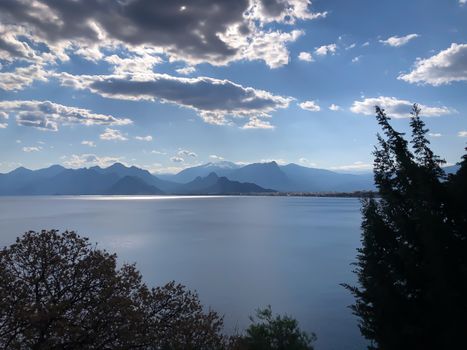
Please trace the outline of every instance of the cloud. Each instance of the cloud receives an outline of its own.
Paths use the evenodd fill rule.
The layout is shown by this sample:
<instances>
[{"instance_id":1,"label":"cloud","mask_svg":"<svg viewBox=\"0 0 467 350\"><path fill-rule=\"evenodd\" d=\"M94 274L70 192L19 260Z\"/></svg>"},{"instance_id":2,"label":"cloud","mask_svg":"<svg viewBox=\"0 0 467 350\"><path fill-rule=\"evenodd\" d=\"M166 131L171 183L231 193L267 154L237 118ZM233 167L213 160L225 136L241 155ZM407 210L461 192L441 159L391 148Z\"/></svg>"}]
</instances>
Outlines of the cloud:
<instances>
[{"instance_id":1,"label":"cloud","mask_svg":"<svg viewBox=\"0 0 467 350\"><path fill-rule=\"evenodd\" d=\"M306 101L299 104L299 107L305 110L311 111L312 112L316 112L320 111L321 108L320 107L315 101Z\"/></svg>"},{"instance_id":2,"label":"cloud","mask_svg":"<svg viewBox=\"0 0 467 350\"><path fill-rule=\"evenodd\" d=\"M100 135L100 139L102 140L106 140L125 141L129 139L120 131L115 129L110 128L106 128L104 132L101 134Z\"/></svg>"},{"instance_id":3,"label":"cloud","mask_svg":"<svg viewBox=\"0 0 467 350\"><path fill-rule=\"evenodd\" d=\"M298 59L304 61L309 62L313 62L313 58L311 54L312 53L306 52L300 52L299 56L298 54Z\"/></svg>"},{"instance_id":4,"label":"cloud","mask_svg":"<svg viewBox=\"0 0 467 350\"><path fill-rule=\"evenodd\" d=\"M355 57L350 61L353 63L358 63L363 56L359 55L361 56L357 56Z\"/></svg>"},{"instance_id":5,"label":"cloud","mask_svg":"<svg viewBox=\"0 0 467 350\"><path fill-rule=\"evenodd\" d=\"M247 122L247 123L242 126L242 129L247 129L245 130L252 129L274 129L275 127L269 121L253 117Z\"/></svg>"},{"instance_id":6,"label":"cloud","mask_svg":"<svg viewBox=\"0 0 467 350\"><path fill-rule=\"evenodd\" d=\"M317 165L316 163L312 162L306 158L304 157L300 158L299 159L299 163L306 166L311 167L316 167Z\"/></svg>"},{"instance_id":7,"label":"cloud","mask_svg":"<svg viewBox=\"0 0 467 350\"><path fill-rule=\"evenodd\" d=\"M462 6L466 4L467 4L467 0L459 0L459 4Z\"/></svg>"},{"instance_id":8,"label":"cloud","mask_svg":"<svg viewBox=\"0 0 467 350\"><path fill-rule=\"evenodd\" d=\"M81 143L83 145L85 145L91 147L96 147L96 144L92 141L83 140Z\"/></svg>"},{"instance_id":9,"label":"cloud","mask_svg":"<svg viewBox=\"0 0 467 350\"><path fill-rule=\"evenodd\" d=\"M147 136L135 136L135 138L136 140L149 142L153 140L153 137L149 135Z\"/></svg>"},{"instance_id":10,"label":"cloud","mask_svg":"<svg viewBox=\"0 0 467 350\"><path fill-rule=\"evenodd\" d=\"M219 161L223 160L225 159L221 156L216 155L212 154L214 155L209 155L209 158Z\"/></svg>"},{"instance_id":11,"label":"cloud","mask_svg":"<svg viewBox=\"0 0 467 350\"><path fill-rule=\"evenodd\" d=\"M333 111L338 111L343 109L339 106L335 104L331 104L329 107L330 110Z\"/></svg>"},{"instance_id":12,"label":"cloud","mask_svg":"<svg viewBox=\"0 0 467 350\"><path fill-rule=\"evenodd\" d=\"M443 135L440 133L428 133L428 136L435 138L441 137Z\"/></svg>"},{"instance_id":13,"label":"cloud","mask_svg":"<svg viewBox=\"0 0 467 350\"><path fill-rule=\"evenodd\" d=\"M330 167L331 170L335 170L352 171L365 171L373 169L373 165L368 163L365 163L361 161L358 161L348 165L342 165L338 166Z\"/></svg>"},{"instance_id":14,"label":"cloud","mask_svg":"<svg viewBox=\"0 0 467 350\"><path fill-rule=\"evenodd\" d=\"M400 37L396 36L389 37L388 39L384 40L379 40L379 42L385 44L383 45L388 45L394 47L398 47L402 46L406 44L410 41L420 36L417 34L410 34L405 36Z\"/></svg>"},{"instance_id":15,"label":"cloud","mask_svg":"<svg viewBox=\"0 0 467 350\"><path fill-rule=\"evenodd\" d=\"M74 168L79 168L93 166L107 167L117 162L123 163L122 157L117 157L107 156L101 157L94 154L74 154L68 157L65 155L63 164L65 167Z\"/></svg>"},{"instance_id":16,"label":"cloud","mask_svg":"<svg viewBox=\"0 0 467 350\"><path fill-rule=\"evenodd\" d=\"M335 53L337 49L337 46L334 42L333 44L325 45L319 47L315 49L315 54L321 56L325 56L329 54L335 54Z\"/></svg>"},{"instance_id":17,"label":"cloud","mask_svg":"<svg viewBox=\"0 0 467 350\"><path fill-rule=\"evenodd\" d=\"M184 162L184 159L180 157L174 156L170 158L171 161L176 163L180 163Z\"/></svg>"},{"instance_id":18,"label":"cloud","mask_svg":"<svg viewBox=\"0 0 467 350\"><path fill-rule=\"evenodd\" d=\"M177 155L182 157L187 156L195 158L197 157L197 154L194 152L188 150L180 149L177 153Z\"/></svg>"},{"instance_id":19,"label":"cloud","mask_svg":"<svg viewBox=\"0 0 467 350\"><path fill-rule=\"evenodd\" d=\"M0 111L0 129L5 128L9 125L8 124L7 121L9 117L7 113L5 112Z\"/></svg>"},{"instance_id":20,"label":"cloud","mask_svg":"<svg viewBox=\"0 0 467 350\"><path fill-rule=\"evenodd\" d=\"M44 70L42 66L38 65L30 65L26 67L19 67L10 72L0 72L0 89L8 91L16 91L21 90L27 87L32 85L34 81L40 81L47 82L49 74Z\"/></svg>"},{"instance_id":21,"label":"cloud","mask_svg":"<svg viewBox=\"0 0 467 350\"><path fill-rule=\"evenodd\" d=\"M42 150L42 147L38 146L39 147L33 146L29 147L24 147L22 148L23 152L29 153L34 152L38 152Z\"/></svg>"},{"instance_id":22,"label":"cloud","mask_svg":"<svg viewBox=\"0 0 467 350\"><path fill-rule=\"evenodd\" d=\"M165 155L168 153L156 150L153 150L149 153L154 154L161 155Z\"/></svg>"},{"instance_id":23,"label":"cloud","mask_svg":"<svg viewBox=\"0 0 467 350\"><path fill-rule=\"evenodd\" d=\"M385 109L388 116L396 118L409 118L412 107L414 103L406 100L401 100L394 97L387 97L382 96L375 98L366 98L362 101L354 101L350 110L354 113L366 115L375 115L375 105ZM421 115L427 117L447 115L455 112L455 111L445 106L439 107L432 107L419 104L421 111Z\"/></svg>"},{"instance_id":24,"label":"cloud","mask_svg":"<svg viewBox=\"0 0 467 350\"><path fill-rule=\"evenodd\" d=\"M156 49L168 56L170 61L182 60L192 65L206 62L215 65L223 65L233 61L247 59L262 59L270 66L275 66L270 50L259 50L260 46L267 42L270 49L274 47L272 38L280 38L275 44L281 48L280 53L286 52L285 44L290 40L282 35L290 36L292 32L282 32L265 26L274 23L292 26L298 20L309 20L325 17L326 13L315 13L310 10L311 0L245 0L227 1L207 0L182 3L178 1L150 0L113 1L82 0L66 1L42 0L31 1L11 0L0 2L0 21L5 25L23 28L37 41L42 42L49 46L58 46L63 53L67 50L82 55L87 59L96 60L102 58L106 48L124 47L128 49L143 48ZM19 57L28 56L28 48L8 38L8 52ZM251 46L255 46L254 55L246 53Z\"/></svg>"},{"instance_id":25,"label":"cloud","mask_svg":"<svg viewBox=\"0 0 467 350\"><path fill-rule=\"evenodd\" d=\"M191 66L187 66L182 68L176 69L176 72L183 75L189 75L195 72L196 70L196 68Z\"/></svg>"},{"instance_id":26,"label":"cloud","mask_svg":"<svg viewBox=\"0 0 467 350\"><path fill-rule=\"evenodd\" d=\"M458 134L459 137L467 137L467 131L459 131Z\"/></svg>"},{"instance_id":27,"label":"cloud","mask_svg":"<svg viewBox=\"0 0 467 350\"><path fill-rule=\"evenodd\" d=\"M453 43L450 47L429 58L417 60L412 71L407 74L401 74L398 79L411 83L429 84L435 86L446 84L458 81L467 81L467 44L459 44Z\"/></svg>"},{"instance_id":28,"label":"cloud","mask_svg":"<svg viewBox=\"0 0 467 350\"><path fill-rule=\"evenodd\" d=\"M367 47L371 44L369 43L371 42L367 41L361 45L363 47Z\"/></svg>"},{"instance_id":29,"label":"cloud","mask_svg":"<svg viewBox=\"0 0 467 350\"><path fill-rule=\"evenodd\" d=\"M239 85L228 80L223 80L205 77L192 78L176 77L165 74L154 74L146 76L144 80L135 80L125 76L105 75L91 76L87 75L77 76L64 73L59 75L63 85L72 87L76 89L87 89L104 97L127 100L145 100L167 102L195 110L205 122L218 125L229 124L227 116L252 118L269 117L271 113L278 109L287 108L292 98L273 95L269 92Z\"/></svg>"},{"instance_id":30,"label":"cloud","mask_svg":"<svg viewBox=\"0 0 467 350\"><path fill-rule=\"evenodd\" d=\"M57 131L60 125L65 125L78 124L87 126L96 125L125 125L133 123L130 119L124 118L118 118L110 115L98 114L94 113L87 109L75 107L66 106L48 101L22 100L8 100L4 101L0 101L0 112L15 116L17 125L34 127L39 129Z\"/></svg>"}]
</instances>

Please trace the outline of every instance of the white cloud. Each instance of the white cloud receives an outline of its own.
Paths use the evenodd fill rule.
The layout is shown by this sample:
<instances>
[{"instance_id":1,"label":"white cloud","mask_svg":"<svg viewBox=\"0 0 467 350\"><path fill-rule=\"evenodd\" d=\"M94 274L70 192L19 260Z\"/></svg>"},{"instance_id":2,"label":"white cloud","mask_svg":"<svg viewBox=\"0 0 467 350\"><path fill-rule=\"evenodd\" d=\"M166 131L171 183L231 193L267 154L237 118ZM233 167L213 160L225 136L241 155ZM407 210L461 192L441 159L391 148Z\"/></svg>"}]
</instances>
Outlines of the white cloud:
<instances>
[{"instance_id":1,"label":"white cloud","mask_svg":"<svg viewBox=\"0 0 467 350\"><path fill-rule=\"evenodd\" d=\"M215 155L209 155L209 158L220 161L223 160L225 159L221 156Z\"/></svg>"},{"instance_id":2,"label":"white cloud","mask_svg":"<svg viewBox=\"0 0 467 350\"><path fill-rule=\"evenodd\" d=\"M443 135L440 133L428 133L428 136L435 138L441 137Z\"/></svg>"},{"instance_id":3,"label":"white cloud","mask_svg":"<svg viewBox=\"0 0 467 350\"><path fill-rule=\"evenodd\" d=\"M330 110L333 111L339 111L343 109L339 106L335 104L331 104L329 107Z\"/></svg>"},{"instance_id":4,"label":"white cloud","mask_svg":"<svg viewBox=\"0 0 467 350\"><path fill-rule=\"evenodd\" d=\"M360 161L358 161L348 165L342 165L338 166L330 167L331 170L353 171L365 171L370 170L374 167L372 166L374 165Z\"/></svg>"},{"instance_id":5,"label":"white cloud","mask_svg":"<svg viewBox=\"0 0 467 350\"><path fill-rule=\"evenodd\" d=\"M316 163L312 162L306 158L304 157L300 158L299 159L299 163L305 166L312 167L316 167L317 165Z\"/></svg>"},{"instance_id":6,"label":"white cloud","mask_svg":"<svg viewBox=\"0 0 467 350\"><path fill-rule=\"evenodd\" d=\"M132 123L131 119L124 118L117 118L110 115L96 114L87 109L75 107L66 106L48 101L20 100L5 100L0 102L0 113L4 113L15 116L17 125L34 127L39 129L57 131L60 125L65 125L78 124L87 126L96 125L126 125Z\"/></svg>"},{"instance_id":7,"label":"white cloud","mask_svg":"<svg viewBox=\"0 0 467 350\"><path fill-rule=\"evenodd\" d=\"M84 140L80 143L83 145L85 145L91 147L96 147L96 144L92 141Z\"/></svg>"},{"instance_id":8,"label":"white cloud","mask_svg":"<svg viewBox=\"0 0 467 350\"><path fill-rule=\"evenodd\" d=\"M467 4L467 0L459 0L459 3L461 6Z\"/></svg>"},{"instance_id":9,"label":"white cloud","mask_svg":"<svg viewBox=\"0 0 467 350\"><path fill-rule=\"evenodd\" d=\"M149 142L153 140L153 137L150 135L146 135L148 136L135 136L135 138L136 140Z\"/></svg>"},{"instance_id":10,"label":"white cloud","mask_svg":"<svg viewBox=\"0 0 467 350\"><path fill-rule=\"evenodd\" d=\"M105 140L109 140L124 141L128 140L128 138L124 136L124 135L121 131L114 129L110 128L106 128L104 132L101 134L100 135L100 139Z\"/></svg>"},{"instance_id":11,"label":"white cloud","mask_svg":"<svg viewBox=\"0 0 467 350\"><path fill-rule=\"evenodd\" d=\"M325 45L316 48L315 53L316 55L323 56L330 54L334 55L337 49L337 46L334 42L333 44Z\"/></svg>"},{"instance_id":12,"label":"white cloud","mask_svg":"<svg viewBox=\"0 0 467 350\"><path fill-rule=\"evenodd\" d=\"M170 158L171 161L176 163L180 163L184 162L184 159L180 157L174 156Z\"/></svg>"},{"instance_id":13,"label":"white cloud","mask_svg":"<svg viewBox=\"0 0 467 350\"><path fill-rule=\"evenodd\" d=\"M38 146L39 147L33 146L29 147L24 147L22 148L23 152L29 153L34 152L38 152L42 150L42 147Z\"/></svg>"},{"instance_id":14,"label":"white cloud","mask_svg":"<svg viewBox=\"0 0 467 350\"><path fill-rule=\"evenodd\" d=\"M183 75L189 75L195 72L196 70L196 68L191 66L187 66L182 68L176 69L176 72Z\"/></svg>"},{"instance_id":15,"label":"white cloud","mask_svg":"<svg viewBox=\"0 0 467 350\"><path fill-rule=\"evenodd\" d=\"M21 90L33 84L34 81L40 81L44 82L48 81L49 74L39 65L32 65L25 67L20 67L16 68L11 72L0 72L0 89L10 91L14 91Z\"/></svg>"},{"instance_id":16,"label":"white cloud","mask_svg":"<svg viewBox=\"0 0 467 350\"><path fill-rule=\"evenodd\" d=\"M363 47L367 47L371 44L369 43L371 42L367 41L361 45Z\"/></svg>"},{"instance_id":17,"label":"white cloud","mask_svg":"<svg viewBox=\"0 0 467 350\"><path fill-rule=\"evenodd\" d=\"M168 153L156 150L153 150L149 153L154 154L161 155L165 155Z\"/></svg>"},{"instance_id":18,"label":"white cloud","mask_svg":"<svg viewBox=\"0 0 467 350\"><path fill-rule=\"evenodd\" d=\"M401 74L398 79L411 83L417 83L428 84L436 86L458 81L467 81L467 44L459 44L453 43L450 47L429 58L417 60L412 71L407 74Z\"/></svg>"},{"instance_id":19,"label":"white cloud","mask_svg":"<svg viewBox=\"0 0 467 350\"><path fill-rule=\"evenodd\" d=\"M352 44L346 47L345 50L349 50L355 48L356 47L356 43L352 43Z\"/></svg>"},{"instance_id":20,"label":"white cloud","mask_svg":"<svg viewBox=\"0 0 467 350\"><path fill-rule=\"evenodd\" d=\"M298 56L298 59L304 61L309 62L313 62L313 58L311 54L312 53L306 52L300 52Z\"/></svg>"},{"instance_id":21,"label":"white cloud","mask_svg":"<svg viewBox=\"0 0 467 350\"><path fill-rule=\"evenodd\" d=\"M126 76L105 75L91 76L87 75L77 76L63 73L59 75L63 86L70 86L76 89L86 89L105 97L126 100L145 100L167 102L195 110L204 121L211 124L225 125L230 123L229 117L258 118L270 117L271 113L279 109L287 108L293 98L274 95L266 91L243 86L230 81L205 77L189 78L172 76L165 74L153 74L142 79L130 79Z\"/></svg>"},{"instance_id":22,"label":"white cloud","mask_svg":"<svg viewBox=\"0 0 467 350\"><path fill-rule=\"evenodd\" d=\"M299 107L302 109L307 110L312 112L316 112L320 111L321 108L320 107L315 101L309 100L311 101L306 101L299 104Z\"/></svg>"},{"instance_id":23,"label":"white cloud","mask_svg":"<svg viewBox=\"0 0 467 350\"><path fill-rule=\"evenodd\" d=\"M412 107L414 103L406 100L401 100L394 97L387 97L382 96L375 98L366 98L362 101L354 101L350 110L354 113L366 115L375 115L375 105L384 108L389 117L400 118L409 118ZM421 111L421 115L427 117L447 115L455 112L455 111L445 106L439 107L432 107L419 104Z\"/></svg>"},{"instance_id":24,"label":"white cloud","mask_svg":"<svg viewBox=\"0 0 467 350\"><path fill-rule=\"evenodd\" d=\"M9 117L7 113L5 112L0 111L0 129L5 128L9 125L8 124L7 121Z\"/></svg>"},{"instance_id":25,"label":"white cloud","mask_svg":"<svg viewBox=\"0 0 467 350\"><path fill-rule=\"evenodd\" d=\"M180 149L177 153L178 156L185 157L189 157L196 158L197 156L198 155L194 152L188 150L182 149Z\"/></svg>"},{"instance_id":26,"label":"white cloud","mask_svg":"<svg viewBox=\"0 0 467 350\"><path fill-rule=\"evenodd\" d=\"M388 39L384 40L379 40L380 43L394 47L398 47L402 46L406 44L410 41L420 36L417 34L411 34L404 36L400 37L396 36L389 37Z\"/></svg>"},{"instance_id":27,"label":"white cloud","mask_svg":"<svg viewBox=\"0 0 467 350\"><path fill-rule=\"evenodd\" d=\"M276 128L268 121L263 119L255 118L257 117L252 117L247 123L242 126L242 129L272 129Z\"/></svg>"},{"instance_id":28,"label":"white cloud","mask_svg":"<svg viewBox=\"0 0 467 350\"><path fill-rule=\"evenodd\" d=\"M101 157L94 154L75 154L63 157L64 161L63 162L63 166L71 168L79 168L93 166L107 167L117 162L123 163L122 157L115 157L107 156Z\"/></svg>"},{"instance_id":29,"label":"white cloud","mask_svg":"<svg viewBox=\"0 0 467 350\"><path fill-rule=\"evenodd\" d=\"M353 58L351 62L354 63L358 63L362 57L361 55L359 56L357 56Z\"/></svg>"},{"instance_id":30,"label":"white cloud","mask_svg":"<svg viewBox=\"0 0 467 350\"><path fill-rule=\"evenodd\" d=\"M459 131L458 134L459 137L467 137L467 131Z\"/></svg>"}]
</instances>

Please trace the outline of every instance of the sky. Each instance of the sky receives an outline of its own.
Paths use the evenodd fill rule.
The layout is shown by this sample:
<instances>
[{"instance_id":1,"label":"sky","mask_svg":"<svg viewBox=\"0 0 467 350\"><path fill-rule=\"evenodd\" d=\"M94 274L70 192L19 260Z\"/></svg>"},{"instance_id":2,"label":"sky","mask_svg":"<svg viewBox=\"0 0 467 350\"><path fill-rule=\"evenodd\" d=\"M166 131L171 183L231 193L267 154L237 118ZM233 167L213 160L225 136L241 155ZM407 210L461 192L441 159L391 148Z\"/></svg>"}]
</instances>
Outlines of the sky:
<instances>
[{"instance_id":1,"label":"sky","mask_svg":"<svg viewBox=\"0 0 467 350\"><path fill-rule=\"evenodd\" d=\"M355 0L351 1L333 0L184 0L1 0L0 5L0 172L6 172L20 166L36 169L58 164L73 168L109 165L116 162L143 167L154 173L168 173L204 163L225 160L241 164L274 160L281 164L290 163L345 172L370 171L378 127L374 115L375 104L385 108L395 128L409 134L410 110L413 103L420 104L433 150L451 165L460 160L467 142L467 0Z\"/></svg>"}]
</instances>

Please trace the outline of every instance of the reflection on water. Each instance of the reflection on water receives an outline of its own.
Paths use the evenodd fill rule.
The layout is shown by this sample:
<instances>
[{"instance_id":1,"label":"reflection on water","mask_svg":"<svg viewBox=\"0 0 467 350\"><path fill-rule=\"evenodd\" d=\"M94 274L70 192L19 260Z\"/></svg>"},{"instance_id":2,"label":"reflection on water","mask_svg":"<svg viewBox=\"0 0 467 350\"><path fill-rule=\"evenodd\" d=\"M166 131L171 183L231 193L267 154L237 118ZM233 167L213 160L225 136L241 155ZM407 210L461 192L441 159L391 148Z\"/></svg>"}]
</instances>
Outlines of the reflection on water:
<instances>
[{"instance_id":1,"label":"reflection on water","mask_svg":"<svg viewBox=\"0 0 467 350\"><path fill-rule=\"evenodd\" d=\"M318 336L317 349L363 349L365 343L360 337L355 318L347 307L353 299L338 283L355 281L350 264L355 258L355 252L360 240L360 204L357 199L331 198L254 197L164 196L77 196L73 197L0 197L0 246L11 244L18 235L27 230L39 230L44 228L73 229L99 243L101 247L117 252L121 262L135 262L149 284L154 285L176 280L198 291L204 304L224 313L227 329L244 328L255 308L271 304L274 311L290 314L297 318L305 330L316 332Z\"/></svg>"}]
</instances>

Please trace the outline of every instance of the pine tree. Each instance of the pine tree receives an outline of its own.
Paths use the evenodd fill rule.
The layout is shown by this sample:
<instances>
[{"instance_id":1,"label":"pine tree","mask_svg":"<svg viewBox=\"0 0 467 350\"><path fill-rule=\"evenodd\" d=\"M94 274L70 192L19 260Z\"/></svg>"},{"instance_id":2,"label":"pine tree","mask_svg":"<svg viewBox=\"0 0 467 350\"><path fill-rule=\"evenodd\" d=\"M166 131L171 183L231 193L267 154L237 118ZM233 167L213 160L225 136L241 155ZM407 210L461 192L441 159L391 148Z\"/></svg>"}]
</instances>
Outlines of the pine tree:
<instances>
[{"instance_id":1,"label":"pine tree","mask_svg":"<svg viewBox=\"0 0 467 350\"><path fill-rule=\"evenodd\" d=\"M414 104L411 119L412 136L410 144L404 138L404 134L397 132L389 123L390 119L382 108L376 107L376 116L385 136L378 135L379 146L374 151L374 176L380 198L367 200L363 203L362 246L358 251L356 270L359 287L344 285L356 296L356 303L351 307L360 320L360 328L363 335L371 341L369 349L437 349L452 348L460 344L467 347L467 305L466 298L467 268L465 263L467 259L465 221L466 211L460 212L454 202L465 202L466 197L460 198L452 187L465 185L467 162L465 158L460 172L447 180L441 165L445 162L431 151L426 135L428 131L420 117L420 108Z\"/></svg>"}]
</instances>

